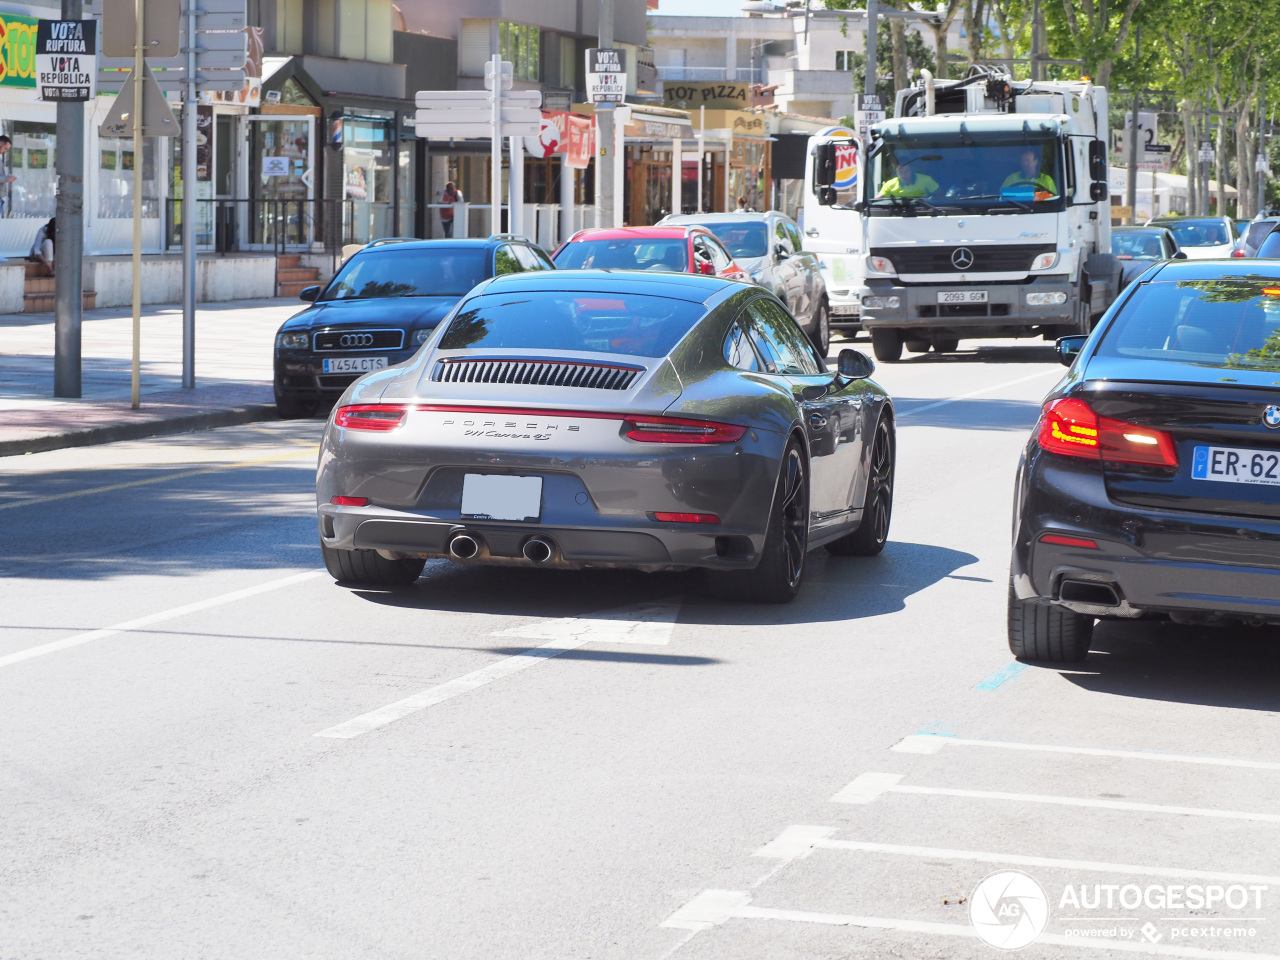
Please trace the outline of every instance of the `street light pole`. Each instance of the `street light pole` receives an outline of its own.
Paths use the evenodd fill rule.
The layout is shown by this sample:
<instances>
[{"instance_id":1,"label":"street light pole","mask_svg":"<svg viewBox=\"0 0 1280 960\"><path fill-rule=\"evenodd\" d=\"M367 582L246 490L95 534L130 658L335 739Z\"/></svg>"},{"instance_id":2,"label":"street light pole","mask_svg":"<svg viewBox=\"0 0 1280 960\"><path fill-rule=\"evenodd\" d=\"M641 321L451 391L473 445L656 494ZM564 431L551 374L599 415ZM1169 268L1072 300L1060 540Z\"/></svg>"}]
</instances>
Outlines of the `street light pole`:
<instances>
[{"instance_id":1,"label":"street light pole","mask_svg":"<svg viewBox=\"0 0 1280 960\"><path fill-rule=\"evenodd\" d=\"M879 7L878 0L867 0L866 19L866 37L865 46L866 60L864 90L865 94L874 95L877 91L876 83L877 63L877 38Z\"/></svg>"}]
</instances>

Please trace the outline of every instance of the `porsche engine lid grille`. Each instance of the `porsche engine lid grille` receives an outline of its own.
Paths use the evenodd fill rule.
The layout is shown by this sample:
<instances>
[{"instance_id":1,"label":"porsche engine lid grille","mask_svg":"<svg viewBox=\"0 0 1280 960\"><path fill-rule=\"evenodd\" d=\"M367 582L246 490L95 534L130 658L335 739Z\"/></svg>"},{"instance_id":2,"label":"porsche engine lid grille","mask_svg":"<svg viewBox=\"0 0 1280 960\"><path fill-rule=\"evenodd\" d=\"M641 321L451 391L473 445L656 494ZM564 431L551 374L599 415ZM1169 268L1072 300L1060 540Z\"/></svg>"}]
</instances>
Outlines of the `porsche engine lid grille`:
<instances>
[{"instance_id":1,"label":"porsche engine lid grille","mask_svg":"<svg viewBox=\"0 0 1280 960\"><path fill-rule=\"evenodd\" d=\"M644 370L639 367L576 361L513 359L446 359L438 362L433 372L432 380L444 382L493 383L620 390L626 390Z\"/></svg>"}]
</instances>

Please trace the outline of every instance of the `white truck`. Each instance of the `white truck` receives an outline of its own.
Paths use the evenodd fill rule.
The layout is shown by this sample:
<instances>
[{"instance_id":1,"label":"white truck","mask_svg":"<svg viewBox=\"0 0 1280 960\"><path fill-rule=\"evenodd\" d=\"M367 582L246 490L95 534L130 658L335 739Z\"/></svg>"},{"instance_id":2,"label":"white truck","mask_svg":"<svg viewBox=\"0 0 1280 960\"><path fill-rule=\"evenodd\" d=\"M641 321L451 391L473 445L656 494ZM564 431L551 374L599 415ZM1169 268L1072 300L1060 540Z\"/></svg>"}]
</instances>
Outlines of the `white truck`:
<instances>
[{"instance_id":1,"label":"white truck","mask_svg":"<svg viewBox=\"0 0 1280 960\"><path fill-rule=\"evenodd\" d=\"M899 360L904 346L914 352L954 350L961 339L1040 336L1046 339L1088 332L1118 293L1118 261L1110 253L1110 193L1107 181L1107 92L1088 81L1015 81L1005 72L973 67L963 80L934 82L929 76L898 94L894 118L870 126L865 144L853 136L815 138L811 144L805 218L806 246L832 265L828 282L834 323L856 302L859 323L870 333L877 360ZM840 283L834 265L839 262L850 283ZM852 183L846 171L852 155L857 170Z\"/></svg>"}]
</instances>

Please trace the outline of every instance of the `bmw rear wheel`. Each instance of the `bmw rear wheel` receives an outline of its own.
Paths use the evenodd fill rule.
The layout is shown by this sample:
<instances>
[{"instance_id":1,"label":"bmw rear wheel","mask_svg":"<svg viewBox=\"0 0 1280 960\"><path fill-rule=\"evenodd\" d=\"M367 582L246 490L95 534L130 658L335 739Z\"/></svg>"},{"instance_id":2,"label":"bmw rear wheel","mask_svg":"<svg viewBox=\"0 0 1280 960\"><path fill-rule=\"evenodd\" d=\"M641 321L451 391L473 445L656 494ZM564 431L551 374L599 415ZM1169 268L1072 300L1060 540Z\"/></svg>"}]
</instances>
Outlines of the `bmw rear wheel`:
<instances>
[{"instance_id":1,"label":"bmw rear wheel","mask_svg":"<svg viewBox=\"0 0 1280 960\"><path fill-rule=\"evenodd\" d=\"M880 553L886 544L892 513L895 464L894 435L889 417L882 417L877 425L871 457L870 473L861 524L856 530L828 544L828 552L837 555L873 556Z\"/></svg>"},{"instance_id":2,"label":"bmw rear wheel","mask_svg":"<svg viewBox=\"0 0 1280 960\"><path fill-rule=\"evenodd\" d=\"M872 328L870 332L874 353L876 360L883 362L892 362L901 359L903 345L903 337L900 330L887 328Z\"/></svg>"},{"instance_id":3,"label":"bmw rear wheel","mask_svg":"<svg viewBox=\"0 0 1280 960\"><path fill-rule=\"evenodd\" d=\"M360 585L403 585L410 584L417 580L425 564L422 559L387 559L374 550L359 549L351 550L330 547L321 542L322 555L328 572L339 582Z\"/></svg>"},{"instance_id":4,"label":"bmw rear wheel","mask_svg":"<svg viewBox=\"0 0 1280 960\"><path fill-rule=\"evenodd\" d=\"M730 598L749 601L771 603L786 603L795 598L801 586L808 549L809 501L809 482L806 462L798 442L793 440L786 446L760 560L754 569L729 572L716 572L715 581Z\"/></svg>"},{"instance_id":5,"label":"bmw rear wheel","mask_svg":"<svg viewBox=\"0 0 1280 960\"><path fill-rule=\"evenodd\" d=\"M1010 582L1008 597L1008 641L1011 652L1019 661L1058 663L1080 662L1087 658L1094 625L1094 618L1076 613L1065 608L1042 600L1019 600Z\"/></svg>"}]
</instances>

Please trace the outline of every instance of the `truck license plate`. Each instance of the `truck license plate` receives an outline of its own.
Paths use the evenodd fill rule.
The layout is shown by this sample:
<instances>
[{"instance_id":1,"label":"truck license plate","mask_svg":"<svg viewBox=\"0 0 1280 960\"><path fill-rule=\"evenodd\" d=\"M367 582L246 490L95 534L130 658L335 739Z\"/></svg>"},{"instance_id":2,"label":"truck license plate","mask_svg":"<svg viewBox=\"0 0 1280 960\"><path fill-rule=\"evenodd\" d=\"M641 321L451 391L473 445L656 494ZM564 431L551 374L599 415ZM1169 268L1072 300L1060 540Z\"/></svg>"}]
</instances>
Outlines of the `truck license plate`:
<instances>
[{"instance_id":1,"label":"truck license plate","mask_svg":"<svg viewBox=\"0 0 1280 960\"><path fill-rule=\"evenodd\" d=\"M960 291L938 292L937 297L938 304L976 304L988 302L988 291Z\"/></svg>"}]
</instances>

